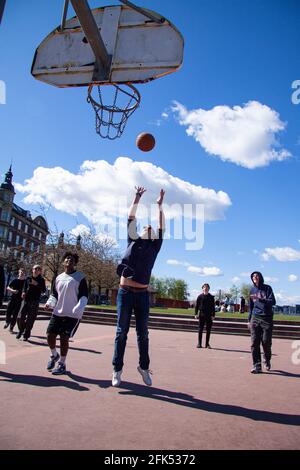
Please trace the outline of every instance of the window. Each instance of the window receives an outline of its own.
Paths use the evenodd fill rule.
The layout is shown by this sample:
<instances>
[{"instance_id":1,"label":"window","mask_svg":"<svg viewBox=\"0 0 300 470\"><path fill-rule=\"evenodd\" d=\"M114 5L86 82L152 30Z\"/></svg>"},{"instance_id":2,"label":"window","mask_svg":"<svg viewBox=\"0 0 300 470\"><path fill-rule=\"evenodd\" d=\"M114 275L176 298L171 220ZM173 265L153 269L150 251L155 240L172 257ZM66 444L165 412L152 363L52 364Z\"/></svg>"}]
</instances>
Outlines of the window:
<instances>
[{"instance_id":1,"label":"window","mask_svg":"<svg viewBox=\"0 0 300 470\"><path fill-rule=\"evenodd\" d=\"M18 230L22 230L21 229L22 222L20 221L18 221Z\"/></svg>"},{"instance_id":2,"label":"window","mask_svg":"<svg viewBox=\"0 0 300 470\"><path fill-rule=\"evenodd\" d=\"M30 249L33 253L35 245L34 242L31 242L30 247Z\"/></svg>"},{"instance_id":3,"label":"window","mask_svg":"<svg viewBox=\"0 0 300 470\"><path fill-rule=\"evenodd\" d=\"M17 247L20 243L20 237L18 234L16 237L16 242L15 243Z\"/></svg>"},{"instance_id":4,"label":"window","mask_svg":"<svg viewBox=\"0 0 300 470\"><path fill-rule=\"evenodd\" d=\"M23 248L27 247L26 246L26 240L27 239L23 238L22 245Z\"/></svg>"},{"instance_id":5,"label":"window","mask_svg":"<svg viewBox=\"0 0 300 470\"><path fill-rule=\"evenodd\" d=\"M37 236L36 235L36 229L33 229L33 237Z\"/></svg>"},{"instance_id":6,"label":"window","mask_svg":"<svg viewBox=\"0 0 300 470\"><path fill-rule=\"evenodd\" d=\"M1 215L1 220L7 222L9 222L10 215L11 214L7 211L2 210Z\"/></svg>"},{"instance_id":7,"label":"window","mask_svg":"<svg viewBox=\"0 0 300 470\"><path fill-rule=\"evenodd\" d=\"M5 192L4 195L4 201L9 202L13 201L12 200L12 195L8 194L10 193Z\"/></svg>"},{"instance_id":8,"label":"window","mask_svg":"<svg viewBox=\"0 0 300 470\"><path fill-rule=\"evenodd\" d=\"M13 233L11 232L9 232L8 239L9 243L10 242L12 241Z\"/></svg>"},{"instance_id":9,"label":"window","mask_svg":"<svg viewBox=\"0 0 300 470\"><path fill-rule=\"evenodd\" d=\"M28 225L25 225L25 233L28 233Z\"/></svg>"},{"instance_id":10,"label":"window","mask_svg":"<svg viewBox=\"0 0 300 470\"><path fill-rule=\"evenodd\" d=\"M39 235L38 239L39 238L40 241L42 238L42 233L40 231Z\"/></svg>"},{"instance_id":11,"label":"window","mask_svg":"<svg viewBox=\"0 0 300 470\"><path fill-rule=\"evenodd\" d=\"M22 252L20 256L20 259L23 260L24 258L24 253Z\"/></svg>"},{"instance_id":12,"label":"window","mask_svg":"<svg viewBox=\"0 0 300 470\"><path fill-rule=\"evenodd\" d=\"M6 237L7 233L7 228L2 226L0 226L0 237Z\"/></svg>"},{"instance_id":13,"label":"window","mask_svg":"<svg viewBox=\"0 0 300 470\"><path fill-rule=\"evenodd\" d=\"M18 254L18 250L15 249L14 252L14 258L17 258Z\"/></svg>"},{"instance_id":14,"label":"window","mask_svg":"<svg viewBox=\"0 0 300 470\"><path fill-rule=\"evenodd\" d=\"M12 226L14 226L15 222L15 217L12 217L10 224Z\"/></svg>"},{"instance_id":15,"label":"window","mask_svg":"<svg viewBox=\"0 0 300 470\"><path fill-rule=\"evenodd\" d=\"M40 245L38 245L37 248L37 253L40 253Z\"/></svg>"}]
</instances>

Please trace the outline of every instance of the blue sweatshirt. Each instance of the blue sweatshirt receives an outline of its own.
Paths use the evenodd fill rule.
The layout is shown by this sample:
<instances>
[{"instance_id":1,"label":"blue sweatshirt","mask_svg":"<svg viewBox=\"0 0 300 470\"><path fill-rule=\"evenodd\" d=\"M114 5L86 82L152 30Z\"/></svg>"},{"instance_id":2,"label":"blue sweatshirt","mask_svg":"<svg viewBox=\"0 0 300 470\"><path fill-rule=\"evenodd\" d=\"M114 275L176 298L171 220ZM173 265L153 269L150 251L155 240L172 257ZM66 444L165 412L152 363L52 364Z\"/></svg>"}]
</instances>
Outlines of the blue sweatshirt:
<instances>
[{"instance_id":1,"label":"blue sweatshirt","mask_svg":"<svg viewBox=\"0 0 300 470\"><path fill-rule=\"evenodd\" d=\"M253 287L251 288L250 293L249 312L248 321L250 322L252 316L269 321L273 319L273 311L272 306L276 304L275 296L274 295L271 286L264 284L264 278L260 272L255 271L251 275L251 280L254 273L258 274L260 279L258 287L253 283Z\"/></svg>"}]
</instances>

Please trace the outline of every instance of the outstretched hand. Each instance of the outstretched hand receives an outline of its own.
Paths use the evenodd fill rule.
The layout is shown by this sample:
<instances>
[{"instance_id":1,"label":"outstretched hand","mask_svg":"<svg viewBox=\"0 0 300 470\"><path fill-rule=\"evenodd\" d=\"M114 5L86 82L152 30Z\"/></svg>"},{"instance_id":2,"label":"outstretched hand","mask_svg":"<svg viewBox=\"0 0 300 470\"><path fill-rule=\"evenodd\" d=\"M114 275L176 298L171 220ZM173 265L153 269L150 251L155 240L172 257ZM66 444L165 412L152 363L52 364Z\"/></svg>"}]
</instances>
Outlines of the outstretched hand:
<instances>
[{"instance_id":1,"label":"outstretched hand","mask_svg":"<svg viewBox=\"0 0 300 470\"><path fill-rule=\"evenodd\" d=\"M137 194L141 197L144 193L145 191L146 193L146 188L145 188L141 186L135 186L136 194Z\"/></svg>"},{"instance_id":2,"label":"outstretched hand","mask_svg":"<svg viewBox=\"0 0 300 470\"><path fill-rule=\"evenodd\" d=\"M165 192L162 188L160 191L160 194L157 200L157 204L160 205L163 203L164 196L165 194Z\"/></svg>"}]
</instances>

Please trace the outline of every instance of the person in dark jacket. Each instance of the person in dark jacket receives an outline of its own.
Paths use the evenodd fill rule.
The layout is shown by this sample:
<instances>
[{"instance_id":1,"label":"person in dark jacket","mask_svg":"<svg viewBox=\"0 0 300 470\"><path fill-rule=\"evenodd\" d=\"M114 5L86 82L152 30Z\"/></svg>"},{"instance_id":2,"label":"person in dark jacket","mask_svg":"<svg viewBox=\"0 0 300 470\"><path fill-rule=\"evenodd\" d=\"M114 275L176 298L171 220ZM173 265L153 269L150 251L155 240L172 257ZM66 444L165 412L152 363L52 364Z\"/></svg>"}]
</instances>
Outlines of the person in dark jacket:
<instances>
[{"instance_id":1,"label":"person in dark jacket","mask_svg":"<svg viewBox=\"0 0 300 470\"><path fill-rule=\"evenodd\" d=\"M1 264L0 266L0 308L2 305L4 296L5 288L5 277L4 268Z\"/></svg>"},{"instance_id":2,"label":"person in dark jacket","mask_svg":"<svg viewBox=\"0 0 300 470\"><path fill-rule=\"evenodd\" d=\"M242 296L240 299L240 313L244 313L245 311L245 298Z\"/></svg>"},{"instance_id":3,"label":"person in dark jacket","mask_svg":"<svg viewBox=\"0 0 300 470\"><path fill-rule=\"evenodd\" d=\"M273 318L273 306L276 302L271 286L264 284L264 279L261 273L256 271L251 274L253 285L250 291L248 326L251 333L251 347L253 366L251 373L262 373L260 344L262 343L264 354L264 359L266 370L271 370L271 358L272 354L271 350L272 340Z\"/></svg>"},{"instance_id":4,"label":"person in dark jacket","mask_svg":"<svg viewBox=\"0 0 300 470\"><path fill-rule=\"evenodd\" d=\"M5 330L8 326L11 334L17 321L17 317L21 307L22 301L22 294L24 286L25 280L25 272L23 269L19 269L18 278L12 280L7 288L7 290L11 295L10 301L8 302L6 316L6 321L4 326Z\"/></svg>"},{"instance_id":5,"label":"person in dark jacket","mask_svg":"<svg viewBox=\"0 0 300 470\"><path fill-rule=\"evenodd\" d=\"M164 216L162 207L165 191L161 190L157 200L159 216L158 233L157 235L150 225L144 227L141 237L137 233L136 220L135 216L138 204L146 189L142 187L136 187L136 194L129 211L128 220L128 245L124 256L117 268L117 273L120 277L120 284L117 296L117 314L118 316L113 359L113 370L112 385L115 387L120 385L123 365L123 361L132 312L135 313L137 338L139 353L139 365L137 369L146 385L152 385L149 368L150 359L149 354L148 323L149 311L149 296L148 287L150 282L151 272L158 254L161 248L163 240Z\"/></svg>"},{"instance_id":6,"label":"person in dark jacket","mask_svg":"<svg viewBox=\"0 0 300 470\"><path fill-rule=\"evenodd\" d=\"M41 274L41 266L35 264L32 269L32 276L28 277L25 282L24 289L22 296L24 303L20 315L17 320L19 331L15 338L20 339L23 334L23 341L27 341L31 335L31 331L38 313L39 303L41 294L45 292L46 288L45 281Z\"/></svg>"},{"instance_id":7,"label":"person in dark jacket","mask_svg":"<svg viewBox=\"0 0 300 470\"><path fill-rule=\"evenodd\" d=\"M202 294L199 295L196 302L195 311L195 317L199 319L199 324L198 341L197 348L202 348L202 336L204 327L206 324L206 342L205 348L212 349L209 343L213 319L215 316L215 303L214 298L209 292L210 288L209 284L206 283L202 285Z\"/></svg>"}]
</instances>

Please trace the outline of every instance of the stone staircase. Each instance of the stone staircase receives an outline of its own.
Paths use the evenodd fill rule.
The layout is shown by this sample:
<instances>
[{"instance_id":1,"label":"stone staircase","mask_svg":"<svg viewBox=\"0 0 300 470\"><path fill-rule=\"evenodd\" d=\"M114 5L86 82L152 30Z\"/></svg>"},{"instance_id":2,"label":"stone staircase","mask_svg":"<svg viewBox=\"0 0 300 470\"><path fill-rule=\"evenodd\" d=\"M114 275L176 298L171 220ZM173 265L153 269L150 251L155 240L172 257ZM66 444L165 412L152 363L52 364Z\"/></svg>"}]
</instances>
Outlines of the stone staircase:
<instances>
[{"instance_id":1,"label":"stone staircase","mask_svg":"<svg viewBox=\"0 0 300 470\"><path fill-rule=\"evenodd\" d=\"M149 329L155 329L177 331L184 331L197 332L198 328L198 320L191 315L175 315L170 312L165 314L151 313L149 319ZM212 332L220 334L238 335L249 336L249 331L247 327L247 320L243 318L238 318L230 319L222 317L218 317L214 320ZM111 325L115 326L117 317L115 309L108 309L94 308L88 306L85 311L82 321L83 323L107 325ZM300 322L284 321L276 321L276 315L274 318L273 338L300 339ZM52 315L41 307L39 311L38 320L48 320ZM4 320L5 312L5 308L0 308L0 320ZM131 326L135 327L134 314L131 321Z\"/></svg>"}]
</instances>

